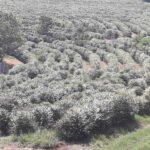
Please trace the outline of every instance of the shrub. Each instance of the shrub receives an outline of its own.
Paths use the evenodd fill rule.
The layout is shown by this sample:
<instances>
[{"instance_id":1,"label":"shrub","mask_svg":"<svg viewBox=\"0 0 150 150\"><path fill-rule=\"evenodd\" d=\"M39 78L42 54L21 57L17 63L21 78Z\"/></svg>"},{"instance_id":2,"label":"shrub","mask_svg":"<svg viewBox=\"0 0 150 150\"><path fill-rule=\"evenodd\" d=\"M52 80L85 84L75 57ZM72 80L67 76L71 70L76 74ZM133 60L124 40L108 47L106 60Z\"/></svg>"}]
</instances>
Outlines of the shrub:
<instances>
[{"instance_id":1,"label":"shrub","mask_svg":"<svg viewBox=\"0 0 150 150\"><path fill-rule=\"evenodd\" d=\"M120 37L122 38L118 38L117 41L118 49L122 49L126 51L130 52L130 49L132 45L132 40L130 38L124 37Z\"/></svg>"},{"instance_id":2,"label":"shrub","mask_svg":"<svg viewBox=\"0 0 150 150\"><path fill-rule=\"evenodd\" d=\"M42 87L44 88L40 87L39 89L35 90L34 89L34 94L32 94L30 98L32 103L38 103L45 102L54 103L55 101L54 93L53 93L51 89L46 88Z\"/></svg>"},{"instance_id":3,"label":"shrub","mask_svg":"<svg viewBox=\"0 0 150 150\"><path fill-rule=\"evenodd\" d=\"M33 112L34 118L35 116L35 120L37 123L39 128L48 128L52 127L52 126L54 122L53 118L53 114L50 106L46 104L44 105L40 105L34 108Z\"/></svg>"},{"instance_id":4,"label":"shrub","mask_svg":"<svg viewBox=\"0 0 150 150\"><path fill-rule=\"evenodd\" d=\"M146 59L149 59L149 56L144 53L140 51L135 51L133 55L134 60L140 64L141 64L145 63L143 62L146 61ZM144 64L145 66L146 64L147 63Z\"/></svg>"},{"instance_id":5,"label":"shrub","mask_svg":"<svg viewBox=\"0 0 150 150\"><path fill-rule=\"evenodd\" d=\"M37 63L30 63L32 64L28 64L27 71L28 77L31 79L35 79L33 78L37 77L38 74L45 73L41 71L42 69L41 65Z\"/></svg>"},{"instance_id":6,"label":"shrub","mask_svg":"<svg viewBox=\"0 0 150 150\"><path fill-rule=\"evenodd\" d=\"M117 39L119 36L119 34L117 30L113 30L109 29L107 31L106 29L105 35L106 39Z\"/></svg>"},{"instance_id":7,"label":"shrub","mask_svg":"<svg viewBox=\"0 0 150 150\"><path fill-rule=\"evenodd\" d=\"M76 53L74 57L74 61L77 65L78 63L78 68L81 68L82 67L82 63L83 61L81 55L77 54Z\"/></svg>"},{"instance_id":8,"label":"shrub","mask_svg":"<svg viewBox=\"0 0 150 150\"><path fill-rule=\"evenodd\" d=\"M139 34L141 30L139 26L131 23L128 23L128 25L132 32L136 34Z\"/></svg>"},{"instance_id":9,"label":"shrub","mask_svg":"<svg viewBox=\"0 0 150 150\"><path fill-rule=\"evenodd\" d=\"M146 74L147 72L147 75L150 71L150 58L145 58L145 60L143 62L143 68ZM149 56L148 55L148 57L149 57Z\"/></svg>"},{"instance_id":10,"label":"shrub","mask_svg":"<svg viewBox=\"0 0 150 150\"><path fill-rule=\"evenodd\" d=\"M58 126L60 130L61 128L60 133L61 137L66 139L69 140L79 140L84 139L91 134L91 131L93 127L94 123L94 117L92 112L91 109L86 109L88 108L82 107L82 108L78 106L79 107L74 107L67 111L67 112L63 118L59 121Z\"/></svg>"},{"instance_id":11,"label":"shrub","mask_svg":"<svg viewBox=\"0 0 150 150\"><path fill-rule=\"evenodd\" d=\"M104 72L100 78L103 82L106 81L106 85L108 83L116 84L120 83L121 84L122 83L123 84L122 80L120 78L118 73L106 72Z\"/></svg>"},{"instance_id":12,"label":"shrub","mask_svg":"<svg viewBox=\"0 0 150 150\"><path fill-rule=\"evenodd\" d=\"M150 73L148 73L145 75L145 79L148 86L150 86Z\"/></svg>"},{"instance_id":13,"label":"shrub","mask_svg":"<svg viewBox=\"0 0 150 150\"><path fill-rule=\"evenodd\" d=\"M68 140L82 140L84 139L91 134L91 130L94 123L94 117L91 110L90 112L89 109L85 108L77 107L73 107L75 108L70 109L63 118L59 121L59 125L58 126L60 130L60 134L62 138L64 138Z\"/></svg>"},{"instance_id":14,"label":"shrub","mask_svg":"<svg viewBox=\"0 0 150 150\"><path fill-rule=\"evenodd\" d=\"M16 102L16 97L9 92L9 95L8 93L6 94L1 95L0 98L0 108L2 108L10 112L10 110L11 112L14 107Z\"/></svg>"},{"instance_id":15,"label":"shrub","mask_svg":"<svg viewBox=\"0 0 150 150\"><path fill-rule=\"evenodd\" d=\"M63 60L59 63L59 66L60 70L68 70L69 69L69 65L67 61Z\"/></svg>"},{"instance_id":16,"label":"shrub","mask_svg":"<svg viewBox=\"0 0 150 150\"><path fill-rule=\"evenodd\" d=\"M39 20L40 22L40 24L38 28L38 33L43 34L43 35L48 33L49 28L52 27L53 23L52 19L45 16L41 16Z\"/></svg>"},{"instance_id":17,"label":"shrub","mask_svg":"<svg viewBox=\"0 0 150 150\"><path fill-rule=\"evenodd\" d=\"M0 107L0 135L5 135L9 133L9 129L10 125L9 127L10 120L10 117L8 116L10 116L8 111L4 109L1 109Z\"/></svg>"},{"instance_id":18,"label":"shrub","mask_svg":"<svg viewBox=\"0 0 150 150\"><path fill-rule=\"evenodd\" d=\"M95 80L95 79L100 77L102 73L103 72L98 69L94 69L94 68L90 70L88 74L89 74L90 79Z\"/></svg>"},{"instance_id":19,"label":"shrub","mask_svg":"<svg viewBox=\"0 0 150 150\"><path fill-rule=\"evenodd\" d=\"M143 89L140 87L136 87L135 90L135 94L138 96L142 96L143 94Z\"/></svg>"},{"instance_id":20,"label":"shrub","mask_svg":"<svg viewBox=\"0 0 150 150\"><path fill-rule=\"evenodd\" d=\"M131 30L124 24L120 22L114 22L119 30L123 33L124 36L131 37Z\"/></svg>"},{"instance_id":21,"label":"shrub","mask_svg":"<svg viewBox=\"0 0 150 150\"><path fill-rule=\"evenodd\" d=\"M150 100L146 99L145 100L145 96L143 96L139 104L139 114L144 115L150 115Z\"/></svg>"},{"instance_id":22,"label":"shrub","mask_svg":"<svg viewBox=\"0 0 150 150\"><path fill-rule=\"evenodd\" d=\"M108 53L107 55L104 55L104 59L108 64L112 65L112 66L117 64L118 62L117 56L116 55L112 53Z\"/></svg>"},{"instance_id":23,"label":"shrub","mask_svg":"<svg viewBox=\"0 0 150 150\"><path fill-rule=\"evenodd\" d=\"M71 140L80 140L91 136L95 131L98 132L104 132L110 127L114 124L116 125L124 123L129 120L133 118L134 113L138 111L138 107L133 99L128 95L116 95L111 93L105 92L101 92L103 93L92 93L92 95L90 95L84 96L82 100L72 108L68 110L62 119L58 122L58 126L60 130L60 134L63 138Z\"/></svg>"},{"instance_id":24,"label":"shrub","mask_svg":"<svg viewBox=\"0 0 150 150\"><path fill-rule=\"evenodd\" d=\"M15 57L19 60L24 63L27 63L31 61L35 61L34 57L31 57L32 55L31 56L29 51L25 49L21 46L22 47L18 47L20 48L14 50L10 52L9 51L9 55L11 55Z\"/></svg>"},{"instance_id":25,"label":"shrub","mask_svg":"<svg viewBox=\"0 0 150 150\"><path fill-rule=\"evenodd\" d=\"M14 78L11 78L11 76L7 76L6 81L5 83L8 88L10 88L14 86L15 86L16 83L15 82Z\"/></svg>"},{"instance_id":26,"label":"shrub","mask_svg":"<svg viewBox=\"0 0 150 150\"><path fill-rule=\"evenodd\" d=\"M121 49L116 49L115 52L116 56L117 55L119 62L121 62L123 64L130 64L128 63L132 64L133 63L134 65L134 60L132 58L129 53Z\"/></svg>"},{"instance_id":27,"label":"shrub","mask_svg":"<svg viewBox=\"0 0 150 150\"><path fill-rule=\"evenodd\" d=\"M140 114L143 114L150 115L150 88L147 88L144 93L142 99L141 103L139 104L141 105L140 110Z\"/></svg>"},{"instance_id":28,"label":"shrub","mask_svg":"<svg viewBox=\"0 0 150 150\"><path fill-rule=\"evenodd\" d=\"M66 49L65 52L69 58L69 61L72 62L74 61L74 57L76 53L70 49Z\"/></svg>"},{"instance_id":29,"label":"shrub","mask_svg":"<svg viewBox=\"0 0 150 150\"><path fill-rule=\"evenodd\" d=\"M97 69L99 69L100 65L100 59L98 55L96 54L90 54L89 57L89 61L92 67L92 68Z\"/></svg>"},{"instance_id":30,"label":"shrub","mask_svg":"<svg viewBox=\"0 0 150 150\"><path fill-rule=\"evenodd\" d=\"M150 101L150 87L146 89L144 95L146 99Z\"/></svg>"},{"instance_id":31,"label":"shrub","mask_svg":"<svg viewBox=\"0 0 150 150\"><path fill-rule=\"evenodd\" d=\"M37 60L41 62L42 63L44 63L45 62L47 58L46 59L47 54L43 52L39 52L41 53L37 53L36 56Z\"/></svg>"},{"instance_id":32,"label":"shrub","mask_svg":"<svg viewBox=\"0 0 150 150\"><path fill-rule=\"evenodd\" d=\"M75 74L74 73L78 68L78 64L74 62L72 63L70 63L69 67L69 71L71 74Z\"/></svg>"},{"instance_id":33,"label":"shrub","mask_svg":"<svg viewBox=\"0 0 150 150\"><path fill-rule=\"evenodd\" d=\"M11 115L11 132L18 135L28 133L34 132L36 127L33 117L33 114L31 112L27 111L16 111L18 112L13 112Z\"/></svg>"},{"instance_id":34,"label":"shrub","mask_svg":"<svg viewBox=\"0 0 150 150\"><path fill-rule=\"evenodd\" d=\"M26 67L25 65L19 65L15 66L11 69L10 69L8 74L13 75L15 75L25 71Z\"/></svg>"},{"instance_id":35,"label":"shrub","mask_svg":"<svg viewBox=\"0 0 150 150\"><path fill-rule=\"evenodd\" d=\"M28 37L27 35L27 40L32 42L37 43L41 42L41 40L39 36L37 35L29 35ZM34 44L32 44L32 47L34 47Z\"/></svg>"},{"instance_id":36,"label":"shrub","mask_svg":"<svg viewBox=\"0 0 150 150\"><path fill-rule=\"evenodd\" d=\"M136 78L138 79L131 79L128 84L129 87L131 88L137 86L142 87L140 88L145 89L147 87L147 83L146 83L145 79L141 78Z\"/></svg>"},{"instance_id":37,"label":"shrub","mask_svg":"<svg viewBox=\"0 0 150 150\"><path fill-rule=\"evenodd\" d=\"M128 95L130 94L119 94L119 95L114 103L113 111L114 115L113 120L113 124L117 125L126 123L128 121L132 120L134 116L134 114L138 112L138 106L135 101L133 97L131 96Z\"/></svg>"},{"instance_id":38,"label":"shrub","mask_svg":"<svg viewBox=\"0 0 150 150\"><path fill-rule=\"evenodd\" d=\"M2 62L4 56L4 52L2 48L0 48L0 62Z\"/></svg>"},{"instance_id":39,"label":"shrub","mask_svg":"<svg viewBox=\"0 0 150 150\"><path fill-rule=\"evenodd\" d=\"M71 94L66 98L65 96L65 99L60 100L62 101L57 101L53 106L52 104L51 110L52 108L53 116L54 120L57 121L63 117L66 113L68 110L69 109L73 107L78 101L79 100L81 99L81 93L77 92L72 94Z\"/></svg>"}]
</instances>

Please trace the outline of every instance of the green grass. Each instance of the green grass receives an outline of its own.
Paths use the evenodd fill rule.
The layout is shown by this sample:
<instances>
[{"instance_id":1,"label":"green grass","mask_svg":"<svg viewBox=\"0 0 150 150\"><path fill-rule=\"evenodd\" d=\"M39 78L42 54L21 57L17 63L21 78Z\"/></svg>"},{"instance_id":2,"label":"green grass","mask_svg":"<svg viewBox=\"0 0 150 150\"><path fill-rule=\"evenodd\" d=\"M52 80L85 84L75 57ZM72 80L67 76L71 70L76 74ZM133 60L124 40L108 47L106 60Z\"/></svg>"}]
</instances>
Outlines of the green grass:
<instances>
[{"instance_id":1,"label":"green grass","mask_svg":"<svg viewBox=\"0 0 150 150\"><path fill-rule=\"evenodd\" d=\"M146 127L148 128L140 128L136 130L131 132L127 132L123 130L122 132L119 131L117 135L116 133L111 136L108 137L104 136L99 136L95 138L92 140L92 144L91 149L94 150L150 150L150 128ZM141 124L150 124L150 116L145 116L135 115L135 119L137 123Z\"/></svg>"},{"instance_id":2,"label":"green grass","mask_svg":"<svg viewBox=\"0 0 150 150\"><path fill-rule=\"evenodd\" d=\"M143 116L139 115L135 115L135 120L138 122L146 123L150 123L150 116L146 115L141 115Z\"/></svg>"},{"instance_id":3,"label":"green grass","mask_svg":"<svg viewBox=\"0 0 150 150\"><path fill-rule=\"evenodd\" d=\"M101 149L99 148L96 150L100 149L98 150L149 150L150 148L150 130L148 127L147 129L143 129L137 130L138 131L132 133L128 133L127 135L120 136L120 137L114 140L110 141L109 145Z\"/></svg>"},{"instance_id":4,"label":"green grass","mask_svg":"<svg viewBox=\"0 0 150 150\"><path fill-rule=\"evenodd\" d=\"M35 147L46 148L53 147L58 144L59 140L58 140L56 131L48 130L41 130L43 131L38 131L34 133L21 135L19 136L14 136L13 138L13 142L19 142L22 146L29 147Z\"/></svg>"},{"instance_id":5,"label":"green grass","mask_svg":"<svg viewBox=\"0 0 150 150\"><path fill-rule=\"evenodd\" d=\"M91 150L103 150L104 148L109 146L110 145L111 147L111 143L116 139L121 138L119 137L124 136L130 133L131 133L130 128L129 130L121 128L117 129L112 129L114 130L112 134L108 135L98 135L92 138L91 144L92 146L91 145Z\"/></svg>"},{"instance_id":6,"label":"green grass","mask_svg":"<svg viewBox=\"0 0 150 150\"><path fill-rule=\"evenodd\" d=\"M132 133L129 133L125 135L121 135L117 138L114 138L113 136L109 138L104 137L100 137L96 139L93 141L92 150L150 150L150 128L146 128L144 129L140 129Z\"/></svg>"}]
</instances>

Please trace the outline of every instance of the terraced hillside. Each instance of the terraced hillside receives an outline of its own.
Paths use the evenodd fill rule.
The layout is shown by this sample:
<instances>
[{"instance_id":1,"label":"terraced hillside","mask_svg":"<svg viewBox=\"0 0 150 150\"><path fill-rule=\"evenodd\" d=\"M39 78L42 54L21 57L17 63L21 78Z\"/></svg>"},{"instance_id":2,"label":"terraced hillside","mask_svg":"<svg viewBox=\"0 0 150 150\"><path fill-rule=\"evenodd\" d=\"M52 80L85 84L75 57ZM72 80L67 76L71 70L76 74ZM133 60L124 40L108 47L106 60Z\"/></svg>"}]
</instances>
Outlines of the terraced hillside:
<instances>
[{"instance_id":1,"label":"terraced hillside","mask_svg":"<svg viewBox=\"0 0 150 150\"><path fill-rule=\"evenodd\" d=\"M139 0L102 0L33 0L0 0L0 10L3 12L12 13L17 19L21 25L21 32L25 43L8 53L23 62L23 64L17 65L10 70L7 74L0 75L0 112L1 120L0 130L2 135L11 133L16 134L29 133L44 129L57 129L61 139L72 140L80 140L89 137L98 132L101 133L109 128L123 124L133 119L135 114L150 114L150 16L150 4Z\"/></svg>"}]
</instances>

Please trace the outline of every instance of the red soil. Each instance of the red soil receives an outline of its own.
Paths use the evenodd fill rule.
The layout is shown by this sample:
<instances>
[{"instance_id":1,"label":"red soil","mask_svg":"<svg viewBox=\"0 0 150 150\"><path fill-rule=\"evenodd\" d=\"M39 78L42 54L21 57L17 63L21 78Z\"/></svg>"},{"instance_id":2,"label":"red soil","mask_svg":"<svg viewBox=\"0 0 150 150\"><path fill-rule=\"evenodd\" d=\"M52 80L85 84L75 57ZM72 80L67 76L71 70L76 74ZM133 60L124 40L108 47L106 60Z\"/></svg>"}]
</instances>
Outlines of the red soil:
<instances>
[{"instance_id":1,"label":"red soil","mask_svg":"<svg viewBox=\"0 0 150 150\"><path fill-rule=\"evenodd\" d=\"M61 146L56 148L50 149L46 149L47 150L83 150L81 147L77 146L73 147L75 146ZM7 147L0 149L1 150L46 150L44 149L40 149L28 148L20 148L12 146L8 147Z\"/></svg>"},{"instance_id":2,"label":"red soil","mask_svg":"<svg viewBox=\"0 0 150 150\"><path fill-rule=\"evenodd\" d=\"M12 66L20 64L24 64L22 62L15 58L4 58L3 61L5 63Z\"/></svg>"}]
</instances>

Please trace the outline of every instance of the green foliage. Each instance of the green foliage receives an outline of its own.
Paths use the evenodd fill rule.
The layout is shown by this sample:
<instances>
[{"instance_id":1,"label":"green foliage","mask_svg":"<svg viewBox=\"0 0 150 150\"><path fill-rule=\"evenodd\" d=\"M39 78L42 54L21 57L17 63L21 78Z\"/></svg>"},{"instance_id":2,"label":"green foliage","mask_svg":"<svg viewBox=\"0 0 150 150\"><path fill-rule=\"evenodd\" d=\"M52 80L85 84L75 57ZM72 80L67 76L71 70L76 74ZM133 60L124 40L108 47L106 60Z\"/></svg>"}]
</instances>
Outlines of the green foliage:
<instances>
[{"instance_id":1,"label":"green foliage","mask_svg":"<svg viewBox=\"0 0 150 150\"><path fill-rule=\"evenodd\" d=\"M3 57L1 56L7 53L11 53L11 51L16 49L21 45L22 41L21 36L19 32L19 25L16 19L13 15L9 14L7 14L0 12L0 46L1 52L0 57Z\"/></svg>"},{"instance_id":2,"label":"green foliage","mask_svg":"<svg viewBox=\"0 0 150 150\"><path fill-rule=\"evenodd\" d=\"M114 106L114 111L113 124L117 124L116 125L120 124L124 124L124 123L133 119L135 113L138 112L138 106L136 106L136 103L134 101L133 97L132 97L127 94L120 94L116 101L113 103L115 103Z\"/></svg>"},{"instance_id":3,"label":"green foliage","mask_svg":"<svg viewBox=\"0 0 150 150\"><path fill-rule=\"evenodd\" d=\"M43 54L43 52L39 52L41 53L37 53L36 56L37 60L38 60L43 63L44 62L46 61L46 56L47 55Z\"/></svg>"},{"instance_id":4,"label":"green foliage","mask_svg":"<svg viewBox=\"0 0 150 150\"><path fill-rule=\"evenodd\" d=\"M33 132L35 131L35 127L36 127L33 117L33 116L30 112L26 111L19 111L14 113L16 113L15 116L13 112L11 119L11 132L17 135L28 133Z\"/></svg>"},{"instance_id":5,"label":"green foliage","mask_svg":"<svg viewBox=\"0 0 150 150\"><path fill-rule=\"evenodd\" d=\"M137 46L140 47L142 47L150 44L150 37L144 37L139 35L139 36L136 37Z\"/></svg>"},{"instance_id":6,"label":"green foliage","mask_svg":"<svg viewBox=\"0 0 150 150\"><path fill-rule=\"evenodd\" d=\"M68 140L76 140L76 141L85 139L86 138L91 134L91 130L93 129L94 121L94 113L93 115L92 111L86 110L83 108L78 108L76 107L67 112L67 113L60 121L58 126L60 130L60 134L62 138L64 138Z\"/></svg>"},{"instance_id":7,"label":"green foliage","mask_svg":"<svg viewBox=\"0 0 150 150\"><path fill-rule=\"evenodd\" d=\"M9 112L4 109L0 109L0 135L5 135L9 133L9 123L10 121Z\"/></svg>"},{"instance_id":8,"label":"green foliage","mask_svg":"<svg viewBox=\"0 0 150 150\"><path fill-rule=\"evenodd\" d=\"M35 119L36 123L37 121L38 127L43 128L48 128L52 127L52 126L54 122L53 118L53 114L50 106L45 106L47 105L43 106L45 105L41 106L40 105L36 107L36 109L35 107L33 112Z\"/></svg>"},{"instance_id":9,"label":"green foliage","mask_svg":"<svg viewBox=\"0 0 150 150\"><path fill-rule=\"evenodd\" d=\"M0 62L2 62L4 56L4 52L2 48L0 48Z\"/></svg>"},{"instance_id":10,"label":"green foliage","mask_svg":"<svg viewBox=\"0 0 150 150\"><path fill-rule=\"evenodd\" d=\"M50 18L45 16L41 16L39 20L40 22L38 29L38 33L43 34L43 35L48 33L49 28L52 27L53 23L53 20Z\"/></svg>"},{"instance_id":11,"label":"green foliage","mask_svg":"<svg viewBox=\"0 0 150 150\"><path fill-rule=\"evenodd\" d=\"M145 109L150 110L149 102L145 104L144 102L149 99L149 93L146 93L149 85L149 77L144 75L149 71L149 51L148 47L149 39L149 28L148 23L144 24L145 19L143 19L143 25L137 23L131 28L129 24L134 24L134 18L132 22L123 20L118 16L116 19L112 18L102 18L97 15L90 17L68 17L63 15L56 18L57 13L46 14L40 18L39 23L38 33L35 31L37 20L29 22L27 20L31 18L27 16L23 19L23 30L27 28L26 40L29 40L16 50L12 51L15 56L26 64L13 67L6 76L0 76L0 107L11 112L12 132L16 134L29 133L39 129L51 128L53 129L58 125L62 137L66 139L80 140L91 136L96 132L99 133L106 132L107 129L115 125L120 126L132 119L135 113L138 112L138 104L141 110ZM14 25L16 21L9 23L8 17L3 18L2 24L6 22L6 26L0 27L5 31L5 27L12 29L12 33L8 30L12 40L12 47L8 49L8 43L11 44L10 39L2 42L4 45L2 49L7 51L15 49L17 38L19 33L14 34L20 26ZM117 91L130 91L132 95L128 93L123 95ZM134 38L138 34L143 36L138 37L135 44ZM142 48L138 49L136 44L141 44ZM143 101L139 102L140 97ZM99 9L104 11L107 9Z\"/></svg>"}]
</instances>

